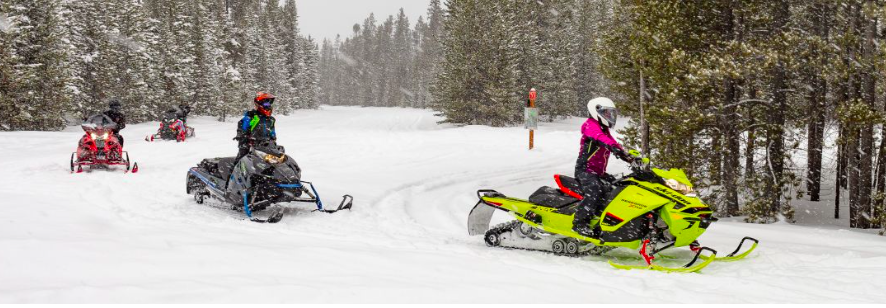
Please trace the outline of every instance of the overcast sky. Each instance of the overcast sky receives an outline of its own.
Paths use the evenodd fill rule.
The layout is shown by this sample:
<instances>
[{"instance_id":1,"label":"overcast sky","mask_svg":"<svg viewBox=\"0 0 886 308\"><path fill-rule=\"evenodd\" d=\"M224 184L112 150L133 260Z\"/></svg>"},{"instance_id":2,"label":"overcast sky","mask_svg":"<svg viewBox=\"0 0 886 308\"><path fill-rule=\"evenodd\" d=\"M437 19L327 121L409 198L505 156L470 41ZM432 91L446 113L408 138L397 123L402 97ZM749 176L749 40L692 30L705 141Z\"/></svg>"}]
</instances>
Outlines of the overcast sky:
<instances>
[{"instance_id":1,"label":"overcast sky","mask_svg":"<svg viewBox=\"0 0 886 308\"><path fill-rule=\"evenodd\" d=\"M312 36L319 45L326 36L333 40L338 33L344 39L352 33L352 28L355 23L361 23L371 13L375 13L377 22L384 21L388 15L396 15L402 6L409 18L410 26L414 27L418 17L425 14L430 1L426 0L296 0L298 10L299 22L303 34Z\"/></svg>"}]
</instances>

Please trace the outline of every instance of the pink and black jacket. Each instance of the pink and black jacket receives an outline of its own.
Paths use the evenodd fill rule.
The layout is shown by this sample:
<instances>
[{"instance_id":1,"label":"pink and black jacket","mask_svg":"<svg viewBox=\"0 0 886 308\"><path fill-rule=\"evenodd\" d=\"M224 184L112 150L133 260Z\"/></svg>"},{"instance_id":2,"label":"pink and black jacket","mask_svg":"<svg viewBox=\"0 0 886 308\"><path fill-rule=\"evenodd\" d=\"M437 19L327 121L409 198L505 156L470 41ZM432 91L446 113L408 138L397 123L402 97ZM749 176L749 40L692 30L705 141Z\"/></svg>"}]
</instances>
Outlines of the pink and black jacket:
<instances>
[{"instance_id":1,"label":"pink and black jacket","mask_svg":"<svg viewBox=\"0 0 886 308\"><path fill-rule=\"evenodd\" d=\"M599 176L604 176L607 168L610 155L613 151L619 157L625 156L624 148L611 136L609 129L601 127L598 121L594 119L588 119L582 126L581 150L576 163L575 175L577 179L580 173L590 173Z\"/></svg>"}]
</instances>

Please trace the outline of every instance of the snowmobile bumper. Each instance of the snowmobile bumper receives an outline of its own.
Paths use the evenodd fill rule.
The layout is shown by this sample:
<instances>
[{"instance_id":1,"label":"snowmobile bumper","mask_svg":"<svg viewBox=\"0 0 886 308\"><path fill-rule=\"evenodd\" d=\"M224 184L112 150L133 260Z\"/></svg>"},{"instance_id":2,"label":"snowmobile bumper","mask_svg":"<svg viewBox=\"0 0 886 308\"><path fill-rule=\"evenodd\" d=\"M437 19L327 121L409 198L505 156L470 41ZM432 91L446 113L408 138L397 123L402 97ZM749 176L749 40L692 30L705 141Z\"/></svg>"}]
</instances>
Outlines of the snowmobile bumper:
<instances>
[{"instance_id":1,"label":"snowmobile bumper","mask_svg":"<svg viewBox=\"0 0 886 308\"><path fill-rule=\"evenodd\" d=\"M83 173L83 166L125 166L125 173L137 173L139 169L137 163L132 164L127 151L121 151L122 155L120 159L112 159L104 157L101 158L97 157L93 157L86 159L79 159L76 152L72 153L70 162L71 172L74 173Z\"/></svg>"}]
</instances>

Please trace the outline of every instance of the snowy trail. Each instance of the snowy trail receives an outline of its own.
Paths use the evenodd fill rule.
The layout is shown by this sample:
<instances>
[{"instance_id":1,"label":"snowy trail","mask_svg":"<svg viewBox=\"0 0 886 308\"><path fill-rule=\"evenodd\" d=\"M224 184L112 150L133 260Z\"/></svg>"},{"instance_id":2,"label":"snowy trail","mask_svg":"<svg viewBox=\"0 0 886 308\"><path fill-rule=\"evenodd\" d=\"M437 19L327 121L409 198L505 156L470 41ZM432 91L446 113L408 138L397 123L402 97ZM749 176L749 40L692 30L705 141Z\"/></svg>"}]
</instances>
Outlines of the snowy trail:
<instances>
[{"instance_id":1,"label":"snowy trail","mask_svg":"<svg viewBox=\"0 0 886 308\"><path fill-rule=\"evenodd\" d=\"M755 225L724 221L714 224L700 241L726 254L746 234L762 240L755 255L739 263L714 263L698 275L614 270L599 257L569 258L542 253L487 248L480 237L467 236L466 217L476 201L476 189L489 188L523 198L542 185L552 185L552 174L572 172L580 118L542 125L534 152L526 151L526 132L520 128L456 127L435 124L439 119L426 110L328 107L277 119L279 141L304 169L303 179L314 182L328 206L347 193L355 196L354 211L334 214L311 213L307 204L275 226L239 221L228 211L198 205L183 191L186 170L204 158L235 155L234 123L220 123L204 117L191 120L198 137L183 144L171 142L145 143L142 138L155 130L156 123L133 125L123 131L131 158L141 166L138 174L98 170L81 174L69 174L68 158L82 132L76 127L53 133L21 132L0 134L3 205L0 220L0 303L167 302L268 302L407 303L414 302L585 303L589 302L686 303L716 302L885 303L886 241L881 236L826 227L818 228L785 224Z\"/></svg>"}]
</instances>

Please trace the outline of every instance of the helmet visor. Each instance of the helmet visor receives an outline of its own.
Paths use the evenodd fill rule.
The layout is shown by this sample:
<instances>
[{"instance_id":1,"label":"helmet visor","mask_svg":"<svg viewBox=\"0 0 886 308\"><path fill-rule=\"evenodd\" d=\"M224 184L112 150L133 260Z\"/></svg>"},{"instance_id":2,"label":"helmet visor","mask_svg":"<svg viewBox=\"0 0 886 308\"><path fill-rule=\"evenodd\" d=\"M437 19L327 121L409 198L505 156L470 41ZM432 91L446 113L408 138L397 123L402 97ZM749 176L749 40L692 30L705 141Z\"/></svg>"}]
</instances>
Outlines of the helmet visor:
<instances>
[{"instance_id":1,"label":"helmet visor","mask_svg":"<svg viewBox=\"0 0 886 308\"><path fill-rule=\"evenodd\" d=\"M258 105L265 109L270 110L272 109L273 101L274 103L274 98L265 98L267 99L263 99L258 102Z\"/></svg>"},{"instance_id":2,"label":"helmet visor","mask_svg":"<svg viewBox=\"0 0 886 308\"><path fill-rule=\"evenodd\" d=\"M599 107L597 111L600 117L608 122L610 126L615 126L618 118L618 112L616 108L608 107Z\"/></svg>"}]
</instances>

